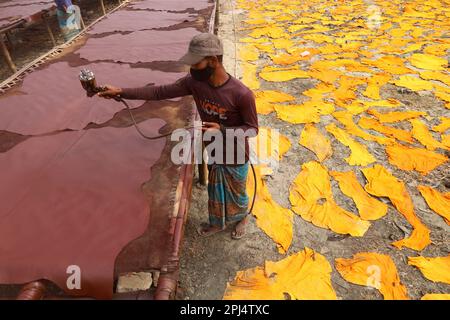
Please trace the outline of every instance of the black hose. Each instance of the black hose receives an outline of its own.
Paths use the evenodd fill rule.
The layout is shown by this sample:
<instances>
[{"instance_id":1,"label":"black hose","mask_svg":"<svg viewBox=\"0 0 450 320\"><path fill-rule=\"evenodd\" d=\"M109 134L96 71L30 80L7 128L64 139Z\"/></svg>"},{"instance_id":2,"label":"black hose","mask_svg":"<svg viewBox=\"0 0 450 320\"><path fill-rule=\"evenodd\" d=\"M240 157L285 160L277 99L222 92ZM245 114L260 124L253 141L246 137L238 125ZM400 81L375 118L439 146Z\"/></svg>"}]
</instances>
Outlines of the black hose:
<instances>
[{"instance_id":1,"label":"black hose","mask_svg":"<svg viewBox=\"0 0 450 320\"><path fill-rule=\"evenodd\" d=\"M151 140L155 140L169 136L173 133L174 130L171 131L167 133L155 136L148 136L144 134L138 126L131 110L131 109L127 103L123 98L119 97L114 97L115 100L123 103L128 111L132 120L133 124L137 131L143 138ZM192 129L195 127L193 126L186 126L188 127L184 127L184 129Z\"/></svg>"},{"instance_id":2,"label":"black hose","mask_svg":"<svg viewBox=\"0 0 450 320\"><path fill-rule=\"evenodd\" d=\"M255 170L253 165L250 161L250 165L252 170L254 181L254 192L251 205L249 210L248 213L249 214L251 214L253 209L256 197L257 187L257 179Z\"/></svg>"},{"instance_id":3,"label":"black hose","mask_svg":"<svg viewBox=\"0 0 450 320\"><path fill-rule=\"evenodd\" d=\"M134 126L139 134L145 139L154 140L162 138L169 136L173 133L174 130L171 131L167 133L155 136L148 136L144 134L138 126L131 110L131 109L127 103L124 99L118 96L112 98L117 101L122 102L126 108L128 110ZM254 181L254 192L250 208L247 214L251 214L253 209L256 197L257 187L257 179L255 170L253 165L250 161L250 157L246 149L245 152L249 160L253 175ZM187 126L182 128L187 130L195 128L193 127L195 126Z\"/></svg>"}]
</instances>

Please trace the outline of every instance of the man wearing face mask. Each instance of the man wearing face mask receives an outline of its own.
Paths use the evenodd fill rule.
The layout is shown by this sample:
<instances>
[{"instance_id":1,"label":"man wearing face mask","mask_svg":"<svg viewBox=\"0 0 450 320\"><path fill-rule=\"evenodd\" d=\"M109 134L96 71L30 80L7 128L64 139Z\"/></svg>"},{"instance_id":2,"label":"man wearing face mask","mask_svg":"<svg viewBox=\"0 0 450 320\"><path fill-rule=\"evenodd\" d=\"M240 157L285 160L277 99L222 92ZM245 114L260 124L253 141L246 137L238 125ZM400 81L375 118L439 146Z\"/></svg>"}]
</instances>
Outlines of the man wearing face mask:
<instances>
[{"instance_id":1,"label":"man wearing face mask","mask_svg":"<svg viewBox=\"0 0 450 320\"><path fill-rule=\"evenodd\" d=\"M204 124L203 131L223 134L225 144L230 142L224 136L232 130L239 130L247 136L255 136L258 132L258 122L254 95L252 91L241 82L226 72L222 63L223 47L221 40L212 33L202 33L193 37L190 42L188 51L179 61L191 66L189 74L173 83L167 85L147 86L139 88L119 88L107 85L107 90L97 95L107 98L118 96L126 99L149 100L161 100L190 95L194 98L200 117ZM248 145L248 139L232 139L233 149L233 154L227 156L225 145L222 158L223 162L208 164L208 205L209 223L201 224L197 230L200 235L208 236L224 230L229 225L235 225L231 235L233 239L240 239L245 233L245 229L248 217L248 207L249 199L246 192L246 182L249 168ZM237 154L245 149L244 158Z\"/></svg>"}]
</instances>

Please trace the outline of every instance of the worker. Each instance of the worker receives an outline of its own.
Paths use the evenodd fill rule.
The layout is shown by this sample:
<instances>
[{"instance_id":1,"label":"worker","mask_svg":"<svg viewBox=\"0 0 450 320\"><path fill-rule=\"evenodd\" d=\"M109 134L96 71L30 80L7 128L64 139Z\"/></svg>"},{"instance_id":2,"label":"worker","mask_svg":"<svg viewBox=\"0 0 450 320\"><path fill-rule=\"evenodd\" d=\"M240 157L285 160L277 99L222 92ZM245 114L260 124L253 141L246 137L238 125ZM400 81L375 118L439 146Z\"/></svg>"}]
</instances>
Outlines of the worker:
<instances>
[{"instance_id":1,"label":"worker","mask_svg":"<svg viewBox=\"0 0 450 320\"><path fill-rule=\"evenodd\" d=\"M65 12L66 12L69 7L73 5L72 4L71 0L54 0L55 4L56 4L57 10L59 10Z\"/></svg>"},{"instance_id":2,"label":"worker","mask_svg":"<svg viewBox=\"0 0 450 320\"><path fill-rule=\"evenodd\" d=\"M139 88L119 88L107 84L105 91L97 94L102 97L109 98L117 96L127 99L150 100L161 100L190 95L194 98L200 117L203 122L203 131L224 136L230 132L244 132L247 137L257 136L258 130L258 123L254 93L241 82L226 71L223 65L223 43L216 35L209 33L202 33L193 37L189 44L188 52L179 61L190 66L190 73L171 84L164 85L146 86ZM226 144L230 145L230 140L224 138L223 153L222 159L208 163L208 206L209 222L201 224L197 229L198 234L206 237L225 230L232 225L231 238L240 239L245 233L248 220L248 210L249 198L246 191L246 182L249 169L249 149L248 138L240 139L232 139L234 153L227 157ZM209 154L210 158L216 158L216 154ZM239 156L238 152L244 153L243 157Z\"/></svg>"},{"instance_id":3,"label":"worker","mask_svg":"<svg viewBox=\"0 0 450 320\"><path fill-rule=\"evenodd\" d=\"M80 25L80 21L81 17L79 7L72 4L71 0L54 0L56 7L56 12L59 26L66 42L69 40L77 34L78 34L81 28Z\"/></svg>"}]
</instances>

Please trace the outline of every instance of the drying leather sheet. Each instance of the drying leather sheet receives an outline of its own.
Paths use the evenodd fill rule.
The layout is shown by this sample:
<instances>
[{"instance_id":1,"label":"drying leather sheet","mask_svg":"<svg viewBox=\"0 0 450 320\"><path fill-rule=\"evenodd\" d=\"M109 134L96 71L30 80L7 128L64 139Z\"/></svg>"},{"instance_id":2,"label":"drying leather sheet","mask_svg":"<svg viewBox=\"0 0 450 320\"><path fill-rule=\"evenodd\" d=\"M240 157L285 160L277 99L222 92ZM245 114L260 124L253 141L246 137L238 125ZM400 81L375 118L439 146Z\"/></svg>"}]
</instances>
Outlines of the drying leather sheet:
<instances>
[{"instance_id":1,"label":"drying leather sheet","mask_svg":"<svg viewBox=\"0 0 450 320\"><path fill-rule=\"evenodd\" d=\"M142 1L137 1L133 3L130 7L134 9L145 9L158 10L179 11L183 11L191 8L195 10L199 10L207 8L211 3L207 0L167 0L163 1L157 0L146 0Z\"/></svg>"},{"instance_id":2,"label":"drying leather sheet","mask_svg":"<svg viewBox=\"0 0 450 320\"><path fill-rule=\"evenodd\" d=\"M110 298L113 292L114 259L126 244L142 235L146 229L149 221L149 209L147 201L141 190L141 185L150 179L150 168L160 157L167 140L147 140L138 135L134 127L122 128L104 128L62 133L43 137L34 137L20 144L8 152L0 154L0 167L9 169L0 172L0 221L0 283L23 283L44 278L53 281L70 295L86 295L98 298ZM139 124L142 130L150 135L156 135L165 122L159 119L150 119ZM79 267L81 276L80 289L69 290L66 283L71 273L66 271L72 266Z\"/></svg>"},{"instance_id":3,"label":"drying leather sheet","mask_svg":"<svg viewBox=\"0 0 450 320\"><path fill-rule=\"evenodd\" d=\"M113 100L108 100L96 97L88 98L77 77L81 68L87 68L95 72L98 85L110 83L116 86L125 87L143 86L149 84L165 84L173 82L184 75L184 73L164 72L143 68L132 68L128 65L109 63L96 63L75 67L70 66L67 62L56 62L32 73L27 76L21 86L0 97L0 130L29 135L37 135L65 129L81 130L90 122L99 124L111 119L114 114L124 108L122 104ZM131 108L142 105L145 101L135 100L128 101Z\"/></svg>"},{"instance_id":4,"label":"drying leather sheet","mask_svg":"<svg viewBox=\"0 0 450 320\"><path fill-rule=\"evenodd\" d=\"M116 31L123 32L128 32L141 30L167 27L184 22L185 20L192 21L198 18L194 15L191 15L187 13L175 13L152 11L122 10L108 16L95 25L89 31L90 34L96 34L107 33Z\"/></svg>"},{"instance_id":5,"label":"drying leather sheet","mask_svg":"<svg viewBox=\"0 0 450 320\"><path fill-rule=\"evenodd\" d=\"M178 61L187 49L189 42L192 37L200 32L193 28L183 28L183 29L167 31L158 31L154 30L148 31L138 31L125 35L119 34L115 34L100 38L89 38L85 45L81 49L75 52L80 54L80 57L90 61L105 60L111 60L116 62L131 63L162 61ZM133 49L131 50L124 50L125 47Z\"/></svg>"}]
</instances>

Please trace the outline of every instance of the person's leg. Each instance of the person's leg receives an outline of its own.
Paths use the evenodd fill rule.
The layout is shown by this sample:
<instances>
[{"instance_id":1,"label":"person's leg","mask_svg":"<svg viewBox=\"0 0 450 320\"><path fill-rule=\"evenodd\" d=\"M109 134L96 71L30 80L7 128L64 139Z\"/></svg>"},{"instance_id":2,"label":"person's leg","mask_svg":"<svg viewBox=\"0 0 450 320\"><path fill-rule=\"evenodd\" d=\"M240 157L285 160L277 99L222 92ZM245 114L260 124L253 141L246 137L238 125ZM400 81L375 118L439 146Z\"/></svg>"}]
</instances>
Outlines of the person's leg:
<instances>
[{"instance_id":1,"label":"person's leg","mask_svg":"<svg viewBox=\"0 0 450 320\"><path fill-rule=\"evenodd\" d=\"M236 166L226 166L224 174L225 178L225 207L226 223L236 223L231 235L233 239L239 239L245 235L247 220L248 222L248 206L249 200L246 189L249 164L247 164Z\"/></svg>"},{"instance_id":2,"label":"person's leg","mask_svg":"<svg viewBox=\"0 0 450 320\"><path fill-rule=\"evenodd\" d=\"M198 234L201 236L206 237L222 231L225 229L219 228L221 227L211 225L208 223L202 223L197 229Z\"/></svg>"},{"instance_id":3,"label":"person's leg","mask_svg":"<svg viewBox=\"0 0 450 320\"><path fill-rule=\"evenodd\" d=\"M232 232L231 234L232 238L237 240L238 239L242 238L245 235L246 231L246 227L249 217L248 213L242 220L237 223L235 228Z\"/></svg>"},{"instance_id":4,"label":"person's leg","mask_svg":"<svg viewBox=\"0 0 450 320\"><path fill-rule=\"evenodd\" d=\"M203 223L197 228L198 233L202 236L209 236L218 232L225 230L226 225L225 224L224 196L223 175L223 168L218 165L212 165L208 167L208 205L209 223Z\"/></svg>"}]
</instances>

